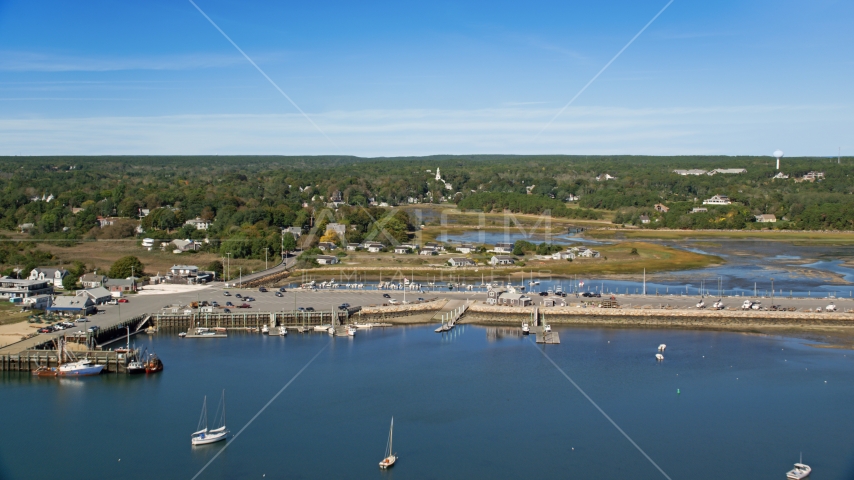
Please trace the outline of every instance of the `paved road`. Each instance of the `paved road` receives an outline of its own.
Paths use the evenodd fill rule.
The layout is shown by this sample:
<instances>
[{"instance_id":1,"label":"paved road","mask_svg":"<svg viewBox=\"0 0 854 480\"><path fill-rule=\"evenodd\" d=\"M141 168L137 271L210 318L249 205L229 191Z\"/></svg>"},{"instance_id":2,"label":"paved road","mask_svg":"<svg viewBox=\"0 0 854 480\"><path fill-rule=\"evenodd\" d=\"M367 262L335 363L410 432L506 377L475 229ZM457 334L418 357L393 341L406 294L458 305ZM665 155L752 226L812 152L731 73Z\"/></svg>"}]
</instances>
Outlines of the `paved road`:
<instances>
[{"instance_id":1,"label":"paved road","mask_svg":"<svg viewBox=\"0 0 854 480\"><path fill-rule=\"evenodd\" d=\"M233 283L247 283L251 281L268 275L278 273L289 269L296 265L297 257L302 251L298 251L287 255L281 263L271 268L250 274L244 275L236 280L232 279Z\"/></svg>"}]
</instances>

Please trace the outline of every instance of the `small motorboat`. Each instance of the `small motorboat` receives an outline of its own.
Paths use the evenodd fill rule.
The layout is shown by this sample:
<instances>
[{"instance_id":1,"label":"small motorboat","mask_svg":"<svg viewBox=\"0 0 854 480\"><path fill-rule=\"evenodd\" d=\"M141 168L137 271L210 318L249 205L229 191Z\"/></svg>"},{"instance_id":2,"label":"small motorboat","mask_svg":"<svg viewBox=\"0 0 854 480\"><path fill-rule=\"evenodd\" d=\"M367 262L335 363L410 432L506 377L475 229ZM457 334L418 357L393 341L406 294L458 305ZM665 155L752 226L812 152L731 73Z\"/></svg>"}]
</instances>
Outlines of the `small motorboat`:
<instances>
[{"instance_id":1,"label":"small motorboat","mask_svg":"<svg viewBox=\"0 0 854 480\"><path fill-rule=\"evenodd\" d=\"M322 325L317 325L313 327L315 332L316 331L320 332L324 332L329 331L327 330L333 326L329 324L324 324Z\"/></svg>"},{"instance_id":2,"label":"small motorboat","mask_svg":"<svg viewBox=\"0 0 854 480\"><path fill-rule=\"evenodd\" d=\"M334 337L335 331L334 327L328 327L327 332L329 335L333 335Z\"/></svg>"},{"instance_id":3,"label":"small motorboat","mask_svg":"<svg viewBox=\"0 0 854 480\"><path fill-rule=\"evenodd\" d=\"M792 480L799 480L807 478L811 472L811 467L807 465L802 463L802 454L799 463L794 463L794 468L786 474L787 479Z\"/></svg>"},{"instance_id":4,"label":"small motorboat","mask_svg":"<svg viewBox=\"0 0 854 480\"><path fill-rule=\"evenodd\" d=\"M187 333L185 332L181 332L177 335L181 338L185 338L187 335Z\"/></svg>"},{"instance_id":5,"label":"small motorboat","mask_svg":"<svg viewBox=\"0 0 854 480\"><path fill-rule=\"evenodd\" d=\"M543 331L546 332L551 332L551 326L549 324L545 324L543 328Z\"/></svg>"},{"instance_id":6,"label":"small motorboat","mask_svg":"<svg viewBox=\"0 0 854 480\"><path fill-rule=\"evenodd\" d=\"M145 373L157 373L162 371L164 367L162 362L157 355L152 353L151 355L150 353L148 359L145 363Z\"/></svg>"},{"instance_id":7,"label":"small motorboat","mask_svg":"<svg viewBox=\"0 0 854 480\"><path fill-rule=\"evenodd\" d=\"M261 328L261 333L264 334L269 334L270 329L269 328L267 325L263 325Z\"/></svg>"},{"instance_id":8,"label":"small motorboat","mask_svg":"<svg viewBox=\"0 0 854 480\"><path fill-rule=\"evenodd\" d=\"M386 469L394 465L398 457L393 451L392 443L393 437L393 417L392 417L390 430L387 445L385 457L379 464L381 469Z\"/></svg>"},{"instance_id":9,"label":"small motorboat","mask_svg":"<svg viewBox=\"0 0 854 480\"><path fill-rule=\"evenodd\" d=\"M666 344L660 344L657 351L662 352L666 350Z\"/></svg>"},{"instance_id":10,"label":"small motorboat","mask_svg":"<svg viewBox=\"0 0 854 480\"><path fill-rule=\"evenodd\" d=\"M724 308L724 305L721 299L720 299L713 304L713 308L716 310L720 310Z\"/></svg>"},{"instance_id":11,"label":"small motorboat","mask_svg":"<svg viewBox=\"0 0 854 480\"><path fill-rule=\"evenodd\" d=\"M105 366L106 365L98 365L87 359L66 363L58 367L57 372L57 376L72 376L72 377L97 375L101 373Z\"/></svg>"},{"instance_id":12,"label":"small motorboat","mask_svg":"<svg viewBox=\"0 0 854 480\"><path fill-rule=\"evenodd\" d=\"M276 332L277 335L282 336L286 336L288 332L285 326L279 326L281 327L277 327Z\"/></svg>"},{"instance_id":13,"label":"small motorboat","mask_svg":"<svg viewBox=\"0 0 854 480\"><path fill-rule=\"evenodd\" d=\"M355 336L356 334L356 327L352 325L348 325L347 330L348 337L349 336Z\"/></svg>"},{"instance_id":14,"label":"small motorboat","mask_svg":"<svg viewBox=\"0 0 854 480\"><path fill-rule=\"evenodd\" d=\"M32 371L32 375L40 377L57 377L57 368L50 368L45 366L41 366L36 369Z\"/></svg>"},{"instance_id":15,"label":"small motorboat","mask_svg":"<svg viewBox=\"0 0 854 480\"><path fill-rule=\"evenodd\" d=\"M227 332L227 329L224 327L215 327L213 330L216 332L223 333Z\"/></svg>"},{"instance_id":16,"label":"small motorboat","mask_svg":"<svg viewBox=\"0 0 854 480\"><path fill-rule=\"evenodd\" d=\"M373 323L356 323L355 326L356 328L365 329L370 329L374 327Z\"/></svg>"},{"instance_id":17,"label":"small motorboat","mask_svg":"<svg viewBox=\"0 0 854 480\"><path fill-rule=\"evenodd\" d=\"M530 332L530 328L528 324L527 323L523 323L522 326L522 331L523 335L528 335Z\"/></svg>"},{"instance_id":18,"label":"small motorboat","mask_svg":"<svg viewBox=\"0 0 854 480\"><path fill-rule=\"evenodd\" d=\"M657 360L658 361L663 361L664 357L661 353L657 353L655 356L655 357Z\"/></svg>"}]
</instances>

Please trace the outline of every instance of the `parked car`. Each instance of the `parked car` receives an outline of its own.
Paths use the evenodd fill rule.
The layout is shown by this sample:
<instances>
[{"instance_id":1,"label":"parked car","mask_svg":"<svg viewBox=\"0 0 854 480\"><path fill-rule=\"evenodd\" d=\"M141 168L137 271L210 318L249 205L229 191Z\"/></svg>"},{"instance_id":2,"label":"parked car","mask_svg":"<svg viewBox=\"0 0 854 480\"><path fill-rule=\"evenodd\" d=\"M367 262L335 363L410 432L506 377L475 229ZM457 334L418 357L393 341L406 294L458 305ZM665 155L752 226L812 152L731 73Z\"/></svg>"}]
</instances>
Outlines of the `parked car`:
<instances>
[{"instance_id":1,"label":"parked car","mask_svg":"<svg viewBox=\"0 0 854 480\"><path fill-rule=\"evenodd\" d=\"M252 302L255 301L254 297L244 297L243 300L248 302Z\"/></svg>"},{"instance_id":2,"label":"parked car","mask_svg":"<svg viewBox=\"0 0 854 480\"><path fill-rule=\"evenodd\" d=\"M548 296L548 293L546 292L539 292L539 296Z\"/></svg>"},{"instance_id":3,"label":"parked car","mask_svg":"<svg viewBox=\"0 0 854 480\"><path fill-rule=\"evenodd\" d=\"M236 296L234 297L238 298L242 298L242 295L239 293L238 293L234 295Z\"/></svg>"},{"instance_id":4,"label":"parked car","mask_svg":"<svg viewBox=\"0 0 854 480\"><path fill-rule=\"evenodd\" d=\"M383 298L391 298L389 294L385 293L383 294Z\"/></svg>"},{"instance_id":5,"label":"parked car","mask_svg":"<svg viewBox=\"0 0 854 480\"><path fill-rule=\"evenodd\" d=\"M224 291L223 294L225 296L231 296L230 292L226 291Z\"/></svg>"},{"instance_id":6,"label":"parked car","mask_svg":"<svg viewBox=\"0 0 854 480\"><path fill-rule=\"evenodd\" d=\"M312 307L306 307L305 311L309 312L313 312L316 310Z\"/></svg>"},{"instance_id":7,"label":"parked car","mask_svg":"<svg viewBox=\"0 0 854 480\"><path fill-rule=\"evenodd\" d=\"M88 332L93 333L99 330L101 328L95 324L87 329Z\"/></svg>"},{"instance_id":8,"label":"parked car","mask_svg":"<svg viewBox=\"0 0 854 480\"><path fill-rule=\"evenodd\" d=\"M286 291L285 287L280 287L278 291L283 293L287 292Z\"/></svg>"},{"instance_id":9,"label":"parked car","mask_svg":"<svg viewBox=\"0 0 854 480\"><path fill-rule=\"evenodd\" d=\"M51 328L47 327L43 327L38 330L38 333L51 333L53 330Z\"/></svg>"},{"instance_id":10,"label":"parked car","mask_svg":"<svg viewBox=\"0 0 854 480\"><path fill-rule=\"evenodd\" d=\"M342 305L340 306L344 308L349 308L351 305L350 304L345 302L345 303L340 304Z\"/></svg>"},{"instance_id":11,"label":"parked car","mask_svg":"<svg viewBox=\"0 0 854 480\"><path fill-rule=\"evenodd\" d=\"M223 311L223 313L231 313L231 310L228 308L224 308Z\"/></svg>"},{"instance_id":12,"label":"parked car","mask_svg":"<svg viewBox=\"0 0 854 480\"><path fill-rule=\"evenodd\" d=\"M214 301L212 301L211 304L211 306L215 307L219 307L219 306L218 302Z\"/></svg>"},{"instance_id":13,"label":"parked car","mask_svg":"<svg viewBox=\"0 0 854 480\"><path fill-rule=\"evenodd\" d=\"M251 305L248 303L244 303L242 304L237 306L237 308L251 308Z\"/></svg>"},{"instance_id":14,"label":"parked car","mask_svg":"<svg viewBox=\"0 0 854 480\"><path fill-rule=\"evenodd\" d=\"M266 288L262 286L263 287L259 287L259 292L264 293L268 292Z\"/></svg>"},{"instance_id":15,"label":"parked car","mask_svg":"<svg viewBox=\"0 0 854 480\"><path fill-rule=\"evenodd\" d=\"M233 307L234 306L232 302L228 301L226 302L226 306L231 307Z\"/></svg>"},{"instance_id":16,"label":"parked car","mask_svg":"<svg viewBox=\"0 0 854 480\"><path fill-rule=\"evenodd\" d=\"M91 321L89 319L85 317L82 317L78 319L77 318L76 322L87 322Z\"/></svg>"},{"instance_id":17,"label":"parked car","mask_svg":"<svg viewBox=\"0 0 854 480\"><path fill-rule=\"evenodd\" d=\"M425 300L424 298L420 297L418 297L418 301L420 302L424 302Z\"/></svg>"},{"instance_id":18,"label":"parked car","mask_svg":"<svg viewBox=\"0 0 854 480\"><path fill-rule=\"evenodd\" d=\"M128 299L124 298L120 298L119 300L118 298L118 303L128 303Z\"/></svg>"},{"instance_id":19,"label":"parked car","mask_svg":"<svg viewBox=\"0 0 854 480\"><path fill-rule=\"evenodd\" d=\"M297 310L303 312L307 310L303 307L299 307Z\"/></svg>"},{"instance_id":20,"label":"parked car","mask_svg":"<svg viewBox=\"0 0 854 480\"><path fill-rule=\"evenodd\" d=\"M283 297L283 296L282 292L277 291L276 293L275 291L275 296L278 297Z\"/></svg>"},{"instance_id":21,"label":"parked car","mask_svg":"<svg viewBox=\"0 0 854 480\"><path fill-rule=\"evenodd\" d=\"M390 299L389 299L388 303L392 305L398 305L400 302L397 300L392 298Z\"/></svg>"},{"instance_id":22,"label":"parked car","mask_svg":"<svg viewBox=\"0 0 854 480\"><path fill-rule=\"evenodd\" d=\"M114 299L112 299L107 302L108 305L118 305L118 300Z\"/></svg>"},{"instance_id":23,"label":"parked car","mask_svg":"<svg viewBox=\"0 0 854 480\"><path fill-rule=\"evenodd\" d=\"M340 310L347 310L348 308L348 307L342 304L343 305L339 305L338 308Z\"/></svg>"}]
</instances>

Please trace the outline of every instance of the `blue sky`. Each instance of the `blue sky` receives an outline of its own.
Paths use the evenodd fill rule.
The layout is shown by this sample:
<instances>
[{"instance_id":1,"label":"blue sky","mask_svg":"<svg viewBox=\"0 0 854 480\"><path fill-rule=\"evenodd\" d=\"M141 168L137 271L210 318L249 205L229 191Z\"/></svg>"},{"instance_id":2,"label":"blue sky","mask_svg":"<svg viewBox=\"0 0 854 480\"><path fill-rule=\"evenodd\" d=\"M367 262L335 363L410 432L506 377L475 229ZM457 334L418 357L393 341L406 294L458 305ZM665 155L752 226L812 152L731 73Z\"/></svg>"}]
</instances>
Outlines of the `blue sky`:
<instances>
[{"instance_id":1,"label":"blue sky","mask_svg":"<svg viewBox=\"0 0 854 480\"><path fill-rule=\"evenodd\" d=\"M540 136L543 126L666 4L667 0L527 2L283 2L194 0L311 118L329 139L319 132L186 0L135 2L0 1L0 154L350 154L366 156L485 153L633 154L768 154L779 147L789 155L854 154L854 90L850 87L854 64L854 1L676 1Z\"/></svg>"}]
</instances>

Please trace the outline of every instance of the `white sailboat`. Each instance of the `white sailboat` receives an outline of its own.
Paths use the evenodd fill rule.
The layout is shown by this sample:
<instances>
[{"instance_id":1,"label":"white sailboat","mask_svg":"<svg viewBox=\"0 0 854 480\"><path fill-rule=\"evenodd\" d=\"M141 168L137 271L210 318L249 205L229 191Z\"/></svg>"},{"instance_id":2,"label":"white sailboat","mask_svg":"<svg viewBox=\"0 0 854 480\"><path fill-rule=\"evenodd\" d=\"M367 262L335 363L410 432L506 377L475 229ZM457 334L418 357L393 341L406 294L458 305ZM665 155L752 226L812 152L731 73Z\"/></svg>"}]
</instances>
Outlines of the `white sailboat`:
<instances>
[{"instance_id":1,"label":"white sailboat","mask_svg":"<svg viewBox=\"0 0 854 480\"><path fill-rule=\"evenodd\" d=\"M198 426L199 430L195 432L191 435L191 444L194 446L215 443L226 439L229 432L226 427L225 422L225 393L223 389L221 402L222 406L222 421L220 427L208 430L207 418L206 395L203 403L203 407ZM201 428L203 424L205 428Z\"/></svg>"},{"instance_id":2,"label":"white sailboat","mask_svg":"<svg viewBox=\"0 0 854 480\"><path fill-rule=\"evenodd\" d=\"M393 451L392 441L393 439L393 418L392 416L388 441L386 450L385 457L379 464L381 469L386 469L394 465L398 457Z\"/></svg>"},{"instance_id":3,"label":"white sailboat","mask_svg":"<svg viewBox=\"0 0 854 480\"><path fill-rule=\"evenodd\" d=\"M810 475L811 471L811 467L807 465L802 463L802 453L801 455L799 463L794 464L794 468L787 473L787 479L792 480L800 480L806 478Z\"/></svg>"}]
</instances>

